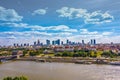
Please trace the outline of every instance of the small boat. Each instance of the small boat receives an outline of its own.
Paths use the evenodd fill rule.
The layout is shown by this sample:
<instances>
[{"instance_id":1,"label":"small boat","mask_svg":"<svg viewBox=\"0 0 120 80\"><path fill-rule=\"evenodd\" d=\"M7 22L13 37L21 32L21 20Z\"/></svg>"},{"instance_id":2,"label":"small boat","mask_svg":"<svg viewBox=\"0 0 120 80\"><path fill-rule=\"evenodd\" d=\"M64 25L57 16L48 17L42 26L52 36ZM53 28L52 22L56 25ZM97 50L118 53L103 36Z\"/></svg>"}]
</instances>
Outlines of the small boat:
<instances>
[{"instance_id":1,"label":"small boat","mask_svg":"<svg viewBox=\"0 0 120 80\"><path fill-rule=\"evenodd\" d=\"M108 64L113 65L120 65L120 62L111 62Z\"/></svg>"}]
</instances>

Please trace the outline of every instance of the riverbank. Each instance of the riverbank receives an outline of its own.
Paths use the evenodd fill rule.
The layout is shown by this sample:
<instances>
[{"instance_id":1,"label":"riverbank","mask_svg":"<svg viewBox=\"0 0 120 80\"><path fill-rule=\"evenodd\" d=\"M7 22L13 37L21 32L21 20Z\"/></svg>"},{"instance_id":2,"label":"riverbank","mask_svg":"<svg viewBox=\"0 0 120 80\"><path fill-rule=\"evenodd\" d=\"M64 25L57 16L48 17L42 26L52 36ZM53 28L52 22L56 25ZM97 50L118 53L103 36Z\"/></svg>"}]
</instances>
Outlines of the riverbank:
<instances>
[{"instance_id":1,"label":"riverbank","mask_svg":"<svg viewBox=\"0 0 120 80\"><path fill-rule=\"evenodd\" d=\"M76 57L78 58L74 57L75 58L71 57L21 57L23 58L15 59L13 60L20 61L30 61L43 62L59 62L68 63L72 63L85 64L108 64L113 61L120 61L118 60L106 58L90 58Z\"/></svg>"}]
</instances>

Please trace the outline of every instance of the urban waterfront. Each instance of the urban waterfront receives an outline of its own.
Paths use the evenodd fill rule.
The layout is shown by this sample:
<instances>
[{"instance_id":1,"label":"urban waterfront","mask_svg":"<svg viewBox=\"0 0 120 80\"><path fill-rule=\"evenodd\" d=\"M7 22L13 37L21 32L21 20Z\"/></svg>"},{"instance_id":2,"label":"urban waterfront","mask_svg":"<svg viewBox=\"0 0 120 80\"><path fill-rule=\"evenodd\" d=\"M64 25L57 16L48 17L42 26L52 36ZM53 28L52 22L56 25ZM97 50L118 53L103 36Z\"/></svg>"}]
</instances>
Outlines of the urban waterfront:
<instances>
[{"instance_id":1,"label":"urban waterfront","mask_svg":"<svg viewBox=\"0 0 120 80\"><path fill-rule=\"evenodd\" d=\"M0 80L4 77L9 76L19 76L23 75L28 77L29 79L30 80L119 80L120 78L119 73L120 75L120 66L104 65L97 65L93 64L89 65L82 64L66 63L44 63L29 61L13 61L15 62L10 62L2 64L0 64Z\"/></svg>"},{"instance_id":2,"label":"urban waterfront","mask_svg":"<svg viewBox=\"0 0 120 80\"><path fill-rule=\"evenodd\" d=\"M0 80L120 80L120 13L120 0L62 0L7 0L0 0Z\"/></svg>"}]
</instances>

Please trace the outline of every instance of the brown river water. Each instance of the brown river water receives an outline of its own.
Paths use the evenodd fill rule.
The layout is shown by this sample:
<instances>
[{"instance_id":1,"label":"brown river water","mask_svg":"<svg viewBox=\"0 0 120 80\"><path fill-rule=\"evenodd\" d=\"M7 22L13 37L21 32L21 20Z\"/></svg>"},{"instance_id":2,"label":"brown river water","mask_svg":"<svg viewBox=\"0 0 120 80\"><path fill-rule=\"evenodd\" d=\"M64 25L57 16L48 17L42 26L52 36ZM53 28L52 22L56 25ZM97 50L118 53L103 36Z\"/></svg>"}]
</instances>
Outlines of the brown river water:
<instances>
[{"instance_id":1,"label":"brown river water","mask_svg":"<svg viewBox=\"0 0 120 80\"><path fill-rule=\"evenodd\" d=\"M104 65L97 65L93 64L89 65L80 64L68 63L43 63L28 61L13 61L15 62L10 62L2 64L0 64L0 80L4 79L3 78L3 77L8 76L19 76L24 75L28 77L29 79L30 80L120 80L120 66Z\"/></svg>"}]
</instances>

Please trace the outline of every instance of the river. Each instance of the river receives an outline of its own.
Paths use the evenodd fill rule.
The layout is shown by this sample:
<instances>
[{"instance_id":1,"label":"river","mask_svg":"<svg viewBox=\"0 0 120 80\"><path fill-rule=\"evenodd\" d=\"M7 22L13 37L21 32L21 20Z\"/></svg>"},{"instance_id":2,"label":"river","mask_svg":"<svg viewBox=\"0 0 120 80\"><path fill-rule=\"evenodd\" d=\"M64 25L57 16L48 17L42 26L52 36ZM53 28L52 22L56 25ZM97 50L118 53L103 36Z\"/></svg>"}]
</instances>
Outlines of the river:
<instances>
[{"instance_id":1,"label":"river","mask_svg":"<svg viewBox=\"0 0 120 80\"><path fill-rule=\"evenodd\" d=\"M3 78L3 77L8 76L19 76L24 75L28 77L29 79L30 80L120 80L120 66L104 65L94 65L96 64L88 65L81 64L67 63L43 63L28 61L13 61L15 62L10 62L2 64L0 64L0 80L4 79Z\"/></svg>"}]
</instances>

